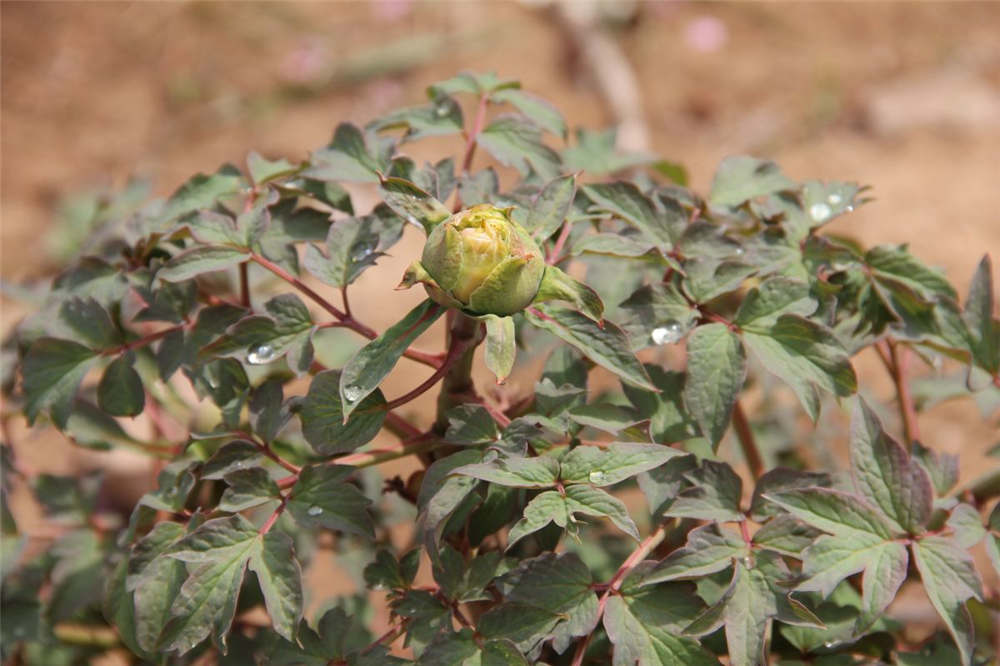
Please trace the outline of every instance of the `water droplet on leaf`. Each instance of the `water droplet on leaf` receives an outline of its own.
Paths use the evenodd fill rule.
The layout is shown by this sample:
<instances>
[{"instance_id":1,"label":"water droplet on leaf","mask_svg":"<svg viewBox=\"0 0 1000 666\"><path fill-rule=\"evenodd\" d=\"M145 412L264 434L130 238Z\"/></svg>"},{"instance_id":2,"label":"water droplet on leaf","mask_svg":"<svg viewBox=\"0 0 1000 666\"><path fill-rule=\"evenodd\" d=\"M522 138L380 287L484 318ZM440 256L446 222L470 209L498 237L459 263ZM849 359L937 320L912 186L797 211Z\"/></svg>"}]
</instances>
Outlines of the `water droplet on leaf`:
<instances>
[{"instance_id":1,"label":"water droplet on leaf","mask_svg":"<svg viewBox=\"0 0 1000 666\"><path fill-rule=\"evenodd\" d=\"M842 199L841 195L836 193L832 193L827 197L827 201L832 205L837 205L841 203Z\"/></svg>"},{"instance_id":2,"label":"water droplet on leaf","mask_svg":"<svg viewBox=\"0 0 1000 666\"><path fill-rule=\"evenodd\" d=\"M440 118L443 118L449 115L451 109L449 104L445 100L435 107L435 115Z\"/></svg>"},{"instance_id":3,"label":"water droplet on leaf","mask_svg":"<svg viewBox=\"0 0 1000 666\"><path fill-rule=\"evenodd\" d=\"M271 344L261 343L250 347L247 354L247 360L250 364L257 365L267 364L276 359L277 351Z\"/></svg>"},{"instance_id":4,"label":"water droplet on leaf","mask_svg":"<svg viewBox=\"0 0 1000 666\"><path fill-rule=\"evenodd\" d=\"M651 337L653 342L658 345L672 344L678 342L683 336L683 330L681 325L677 322L670 321L654 329L651 333Z\"/></svg>"},{"instance_id":5,"label":"water droplet on leaf","mask_svg":"<svg viewBox=\"0 0 1000 666\"><path fill-rule=\"evenodd\" d=\"M831 209L826 203L816 203L811 206L809 210L810 215L816 222L822 222L828 219L831 214Z\"/></svg>"},{"instance_id":6,"label":"water droplet on leaf","mask_svg":"<svg viewBox=\"0 0 1000 666\"><path fill-rule=\"evenodd\" d=\"M349 402L354 402L360 399L364 390L356 385L349 385L343 389L343 397Z\"/></svg>"},{"instance_id":7,"label":"water droplet on leaf","mask_svg":"<svg viewBox=\"0 0 1000 666\"><path fill-rule=\"evenodd\" d=\"M591 483L598 484L603 483L606 479L606 475L604 471L598 470L589 472L589 480Z\"/></svg>"},{"instance_id":8,"label":"water droplet on leaf","mask_svg":"<svg viewBox=\"0 0 1000 666\"><path fill-rule=\"evenodd\" d=\"M351 261L356 262L362 261L369 257L375 250L378 242L370 239L364 239L356 242L350 248L349 253Z\"/></svg>"},{"instance_id":9,"label":"water droplet on leaf","mask_svg":"<svg viewBox=\"0 0 1000 666\"><path fill-rule=\"evenodd\" d=\"M741 256L745 254L745 250L741 247L738 247L734 249L734 254L737 256Z\"/></svg>"},{"instance_id":10,"label":"water droplet on leaf","mask_svg":"<svg viewBox=\"0 0 1000 666\"><path fill-rule=\"evenodd\" d=\"M830 649L828 648L833 648L836 644L836 642L832 641L828 641L824 643L824 647Z\"/></svg>"},{"instance_id":11,"label":"water droplet on leaf","mask_svg":"<svg viewBox=\"0 0 1000 666\"><path fill-rule=\"evenodd\" d=\"M323 513L323 508L317 505L311 505L307 510L307 514L311 516L317 516Z\"/></svg>"}]
</instances>

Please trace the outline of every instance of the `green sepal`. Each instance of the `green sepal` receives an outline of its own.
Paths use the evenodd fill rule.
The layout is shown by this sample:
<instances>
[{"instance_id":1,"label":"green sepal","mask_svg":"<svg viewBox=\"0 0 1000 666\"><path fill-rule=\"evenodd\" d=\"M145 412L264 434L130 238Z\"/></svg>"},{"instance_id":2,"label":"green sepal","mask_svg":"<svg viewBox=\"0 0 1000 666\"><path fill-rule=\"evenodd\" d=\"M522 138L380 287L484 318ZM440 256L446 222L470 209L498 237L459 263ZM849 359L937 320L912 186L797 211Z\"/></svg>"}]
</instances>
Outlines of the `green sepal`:
<instances>
[{"instance_id":1,"label":"green sepal","mask_svg":"<svg viewBox=\"0 0 1000 666\"><path fill-rule=\"evenodd\" d=\"M533 303L537 303L554 300L560 300L570 302L577 306L581 312L598 323L603 319L604 305L598 294L591 288L585 284L573 278L557 267L549 265L546 269Z\"/></svg>"},{"instance_id":2,"label":"green sepal","mask_svg":"<svg viewBox=\"0 0 1000 666\"><path fill-rule=\"evenodd\" d=\"M417 283L423 285L430 297L436 302L446 307L463 309L462 304L445 292L430 275L419 261L414 261L406 270L396 290L408 289Z\"/></svg>"},{"instance_id":3,"label":"green sepal","mask_svg":"<svg viewBox=\"0 0 1000 666\"><path fill-rule=\"evenodd\" d=\"M469 296L468 310L480 314L492 314L503 316L514 314L517 310L511 312L509 307L496 308L497 305L512 300L510 294L517 294L535 289L536 278L526 268L528 262L526 258L512 255L505 258L492 270L484 281Z\"/></svg>"},{"instance_id":4,"label":"green sepal","mask_svg":"<svg viewBox=\"0 0 1000 666\"><path fill-rule=\"evenodd\" d=\"M494 315L486 315L480 318L485 322L486 327L485 354L485 362L488 368L495 374L498 384L502 383L509 375L513 368L516 356L515 326L512 317L501 317Z\"/></svg>"}]
</instances>

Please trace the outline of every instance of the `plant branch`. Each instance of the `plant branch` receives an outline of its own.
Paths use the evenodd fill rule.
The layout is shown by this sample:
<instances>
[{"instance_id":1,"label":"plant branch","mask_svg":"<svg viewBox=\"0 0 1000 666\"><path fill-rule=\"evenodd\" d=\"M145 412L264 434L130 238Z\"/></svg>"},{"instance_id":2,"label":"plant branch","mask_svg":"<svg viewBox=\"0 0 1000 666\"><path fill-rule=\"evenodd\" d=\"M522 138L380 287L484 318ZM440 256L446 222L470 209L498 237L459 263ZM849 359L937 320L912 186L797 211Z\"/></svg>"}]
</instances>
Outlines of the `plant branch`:
<instances>
[{"instance_id":1,"label":"plant branch","mask_svg":"<svg viewBox=\"0 0 1000 666\"><path fill-rule=\"evenodd\" d=\"M755 480L759 479L765 471L765 466L754 436L745 413L739 400L737 400L734 406L732 418L733 426L752 475Z\"/></svg>"},{"instance_id":2,"label":"plant branch","mask_svg":"<svg viewBox=\"0 0 1000 666\"><path fill-rule=\"evenodd\" d=\"M189 324L179 324L142 337L138 339L122 345L104 350L100 353L105 356L109 356L121 354L125 352L143 347L155 341L160 339L173 332L186 328Z\"/></svg>"},{"instance_id":3,"label":"plant branch","mask_svg":"<svg viewBox=\"0 0 1000 666\"><path fill-rule=\"evenodd\" d=\"M908 351L905 347L901 347L896 341L890 339L887 344L892 367L891 372L896 389L898 402L903 428L903 434L906 447L910 447L913 441L920 439L916 410L906 377L908 366Z\"/></svg>"},{"instance_id":4,"label":"plant branch","mask_svg":"<svg viewBox=\"0 0 1000 666\"><path fill-rule=\"evenodd\" d=\"M477 137L482 130L484 125L488 101L489 97L488 93L483 93L480 97L476 115L472 131L468 134L465 149L461 170L463 174L469 172L477 144Z\"/></svg>"},{"instance_id":5,"label":"plant branch","mask_svg":"<svg viewBox=\"0 0 1000 666\"><path fill-rule=\"evenodd\" d=\"M248 262L244 262L239 265L240 289L240 302L243 307L247 308L251 308L248 268Z\"/></svg>"},{"instance_id":6,"label":"plant branch","mask_svg":"<svg viewBox=\"0 0 1000 666\"><path fill-rule=\"evenodd\" d=\"M464 352L469 344L467 340L457 340L450 348L444 362L422 383L407 393L386 403L382 408L387 411L394 409L415 399L430 389L442 379Z\"/></svg>"},{"instance_id":7,"label":"plant branch","mask_svg":"<svg viewBox=\"0 0 1000 666\"><path fill-rule=\"evenodd\" d=\"M378 337L377 332L357 320L328 301L298 278L292 275L276 264L261 255L254 253L249 256L253 261L292 285L337 319L340 326L348 328L371 340ZM416 350L407 349L403 354L408 358L434 368L441 366L439 356Z\"/></svg>"},{"instance_id":8,"label":"plant branch","mask_svg":"<svg viewBox=\"0 0 1000 666\"><path fill-rule=\"evenodd\" d=\"M603 615L609 596L618 593L628 573L647 557L664 539L667 531L663 525L659 525L652 533L643 540L622 564L609 582L599 600L598 615L598 623ZM593 633L586 636L579 642L572 661L572 666L581 666Z\"/></svg>"},{"instance_id":9,"label":"plant branch","mask_svg":"<svg viewBox=\"0 0 1000 666\"><path fill-rule=\"evenodd\" d=\"M386 414L385 428L404 441L412 439L421 435L420 429L398 414L390 411Z\"/></svg>"},{"instance_id":10,"label":"plant branch","mask_svg":"<svg viewBox=\"0 0 1000 666\"><path fill-rule=\"evenodd\" d=\"M560 255L569 237L573 227L569 221L565 221L562 226L559 236L550 250L547 257L547 264L557 264L561 259Z\"/></svg>"}]
</instances>

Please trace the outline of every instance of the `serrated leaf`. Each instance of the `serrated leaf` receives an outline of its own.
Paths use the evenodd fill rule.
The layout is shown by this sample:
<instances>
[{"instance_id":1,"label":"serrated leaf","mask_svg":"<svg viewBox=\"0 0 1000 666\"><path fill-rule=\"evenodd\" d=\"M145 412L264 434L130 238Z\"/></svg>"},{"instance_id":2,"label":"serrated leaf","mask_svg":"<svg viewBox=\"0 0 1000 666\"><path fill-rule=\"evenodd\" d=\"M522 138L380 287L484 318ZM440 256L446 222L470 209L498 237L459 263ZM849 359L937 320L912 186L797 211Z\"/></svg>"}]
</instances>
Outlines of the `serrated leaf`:
<instances>
[{"instance_id":1,"label":"serrated leaf","mask_svg":"<svg viewBox=\"0 0 1000 666\"><path fill-rule=\"evenodd\" d=\"M800 488L819 487L826 487L831 485L830 475L819 472L809 472L779 467L764 473L756 482L750 506L749 515L758 522L777 513L777 507L765 499L765 494Z\"/></svg>"},{"instance_id":2,"label":"serrated leaf","mask_svg":"<svg viewBox=\"0 0 1000 666\"><path fill-rule=\"evenodd\" d=\"M225 164L214 174L197 174L184 183L167 201L159 215L159 219L163 222L167 222L188 213L205 208L211 208L220 197L237 193L246 185L244 178L237 168L229 164Z\"/></svg>"},{"instance_id":3,"label":"serrated leaf","mask_svg":"<svg viewBox=\"0 0 1000 666\"><path fill-rule=\"evenodd\" d=\"M791 387L814 422L818 418L819 406L818 390L822 389L840 396L848 396L857 390L857 379L847 353L829 329L808 319L795 315L781 315L771 327L763 330L748 326L743 329L743 341L768 371L776 375Z\"/></svg>"},{"instance_id":4,"label":"serrated leaf","mask_svg":"<svg viewBox=\"0 0 1000 666\"><path fill-rule=\"evenodd\" d=\"M851 425L850 454L852 478L857 491L881 509L885 516L892 520L894 529L898 531L906 531L912 534L921 532L930 517L933 505L934 491L928 474L909 454L903 447L885 432L878 418L864 400L859 398L853 412Z\"/></svg>"},{"instance_id":5,"label":"serrated leaf","mask_svg":"<svg viewBox=\"0 0 1000 666\"><path fill-rule=\"evenodd\" d=\"M751 199L776 192L793 190L797 185L785 176L775 163L746 156L727 157L719 166L714 176L709 197L710 203L717 206L736 207Z\"/></svg>"},{"instance_id":6,"label":"serrated leaf","mask_svg":"<svg viewBox=\"0 0 1000 666\"><path fill-rule=\"evenodd\" d=\"M491 96L491 101L511 104L542 129L565 139L567 134L567 129L565 121L562 115L552 104L541 98L516 88L505 88L495 91Z\"/></svg>"},{"instance_id":7,"label":"serrated leaf","mask_svg":"<svg viewBox=\"0 0 1000 666\"><path fill-rule=\"evenodd\" d=\"M203 273L224 270L235 266L248 260L249 256L246 251L226 246L212 245L200 245L184 251L176 255L157 272L157 278L167 281L176 282L191 279Z\"/></svg>"},{"instance_id":8,"label":"serrated leaf","mask_svg":"<svg viewBox=\"0 0 1000 666\"><path fill-rule=\"evenodd\" d=\"M893 538L896 534L892 525L883 514L861 498L832 488L804 488L766 494L764 498L777 504L810 525L839 537L860 539L869 543L871 535L885 540Z\"/></svg>"},{"instance_id":9,"label":"serrated leaf","mask_svg":"<svg viewBox=\"0 0 1000 666\"><path fill-rule=\"evenodd\" d=\"M498 440L500 435L495 421L486 409L479 405L465 404L453 408L446 413L448 427L445 436L445 440L451 443L462 444L481 444L494 442Z\"/></svg>"},{"instance_id":10,"label":"serrated leaf","mask_svg":"<svg viewBox=\"0 0 1000 666\"><path fill-rule=\"evenodd\" d=\"M239 515L207 521L192 533L179 541L170 551L170 555L189 564L189 576L180 589L171 609L172 618L165 629L163 647L184 655L208 636L225 653L228 633L234 617L240 588L248 561L259 547L259 534L252 524Z\"/></svg>"},{"instance_id":11,"label":"serrated leaf","mask_svg":"<svg viewBox=\"0 0 1000 666\"><path fill-rule=\"evenodd\" d=\"M444 136L460 132L463 128L463 118L461 106L452 98L446 95L439 95L429 104L400 109L381 116L370 123L367 128L378 131L389 129L402 128L406 130L402 141L411 141L431 136Z\"/></svg>"},{"instance_id":12,"label":"serrated leaf","mask_svg":"<svg viewBox=\"0 0 1000 666\"><path fill-rule=\"evenodd\" d=\"M745 351L739 337L724 324L711 323L695 328L689 338L687 346L687 372L684 389L684 403L695 417L704 436L715 446L720 442L728 427L736 401L746 379L747 368Z\"/></svg>"},{"instance_id":13,"label":"serrated leaf","mask_svg":"<svg viewBox=\"0 0 1000 666\"><path fill-rule=\"evenodd\" d=\"M930 536L914 543L912 547L914 559L928 597L947 627L959 650L963 666L970 666L975 645L973 620L966 604L969 598L981 600L981 583L972 560L968 553L945 538L937 536Z\"/></svg>"},{"instance_id":14,"label":"serrated leaf","mask_svg":"<svg viewBox=\"0 0 1000 666\"><path fill-rule=\"evenodd\" d=\"M501 457L491 462L466 465L454 469L451 473L472 477L489 482L513 487L530 488L545 488L554 486L558 479L559 464L555 459L543 456L541 457Z\"/></svg>"},{"instance_id":15,"label":"serrated leaf","mask_svg":"<svg viewBox=\"0 0 1000 666\"><path fill-rule=\"evenodd\" d=\"M576 180L574 175L558 177L545 185L538 193L533 200L524 225L525 229L530 233L540 239L544 239L553 235L562 225L572 205L576 190Z\"/></svg>"},{"instance_id":16,"label":"serrated leaf","mask_svg":"<svg viewBox=\"0 0 1000 666\"><path fill-rule=\"evenodd\" d=\"M368 507L371 502L358 487L348 482L348 477L355 471L353 467L334 465L311 465L303 468L287 500L287 509L301 526L308 529L318 527L349 532L370 538L374 536L374 529Z\"/></svg>"},{"instance_id":17,"label":"serrated leaf","mask_svg":"<svg viewBox=\"0 0 1000 666\"><path fill-rule=\"evenodd\" d=\"M681 664L695 666L707 666L720 663L708 651L691 638L678 635L681 628L676 621L678 604L691 605L693 593L682 594L677 586L666 586L626 596L612 596L608 599L603 617L603 624L614 649L613 666L672 666Z\"/></svg>"},{"instance_id":18,"label":"serrated leaf","mask_svg":"<svg viewBox=\"0 0 1000 666\"><path fill-rule=\"evenodd\" d=\"M543 178L550 179L559 175L560 167L560 159L558 154L542 142L541 133L535 124L523 116L506 114L497 117L477 135L476 142L480 145L502 164L514 167L524 175L533 171Z\"/></svg>"},{"instance_id":19,"label":"serrated leaf","mask_svg":"<svg viewBox=\"0 0 1000 666\"><path fill-rule=\"evenodd\" d=\"M255 184L261 184L280 177L285 176L297 171L298 167L285 159L281 158L272 161L265 158L255 151L251 151L247 156L247 165L251 178Z\"/></svg>"},{"instance_id":20,"label":"serrated leaf","mask_svg":"<svg viewBox=\"0 0 1000 666\"><path fill-rule=\"evenodd\" d=\"M386 402L381 390L376 390L360 402L358 412L345 423L344 412L340 397L341 375L339 371L332 370L319 373L314 377L307 394L301 404L299 413L302 423L303 436L316 451L326 456L351 451L368 442L378 434L387 413L381 408Z\"/></svg>"},{"instance_id":21,"label":"serrated leaf","mask_svg":"<svg viewBox=\"0 0 1000 666\"><path fill-rule=\"evenodd\" d=\"M359 277L364 270L374 265L382 253L378 252L379 236L372 226L370 216L361 218L351 217L340 220L330 226L326 241L326 255L314 245L308 245L303 260L304 267L313 275L324 283L334 287L343 288L350 284Z\"/></svg>"},{"instance_id":22,"label":"serrated leaf","mask_svg":"<svg viewBox=\"0 0 1000 666\"><path fill-rule=\"evenodd\" d=\"M302 174L320 180L330 180L352 182L378 182L378 173L384 173L388 171L391 149L387 143L380 142L371 134L367 135L354 125L349 123L341 123L336 129L332 141L325 147L312 154L309 167Z\"/></svg>"},{"instance_id":23,"label":"serrated leaf","mask_svg":"<svg viewBox=\"0 0 1000 666\"><path fill-rule=\"evenodd\" d=\"M218 505L219 510L229 512L238 512L280 498L279 489L266 470L260 467L237 470L227 474L224 478L228 485L221 498Z\"/></svg>"},{"instance_id":24,"label":"serrated leaf","mask_svg":"<svg viewBox=\"0 0 1000 666\"><path fill-rule=\"evenodd\" d=\"M560 478L565 483L585 483L597 486L611 486L642 472L658 467L670 459L683 455L681 451L663 445L635 443L610 443L602 446L580 445L571 450L560 460Z\"/></svg>"},{"instance_id":25,"label":"serrated leaf","mask_svg":"<svg viewBox=\"0 0 1000 666\"><path fill-rule=\"evenodd\" d=\"M440 317L445 308L428 299L409 312L403 319L387 329L378 337L367 344L345 366L340 377L340 386L339 393L342 400L344 417L349 416L378 386L410 345L432 324Z\"/></svg>"},{"instance_id":26,"label":"serrated leaf","mask_svg":"<svg viewBox=\"0 0 1000 666\"><path fill-rule=\"evenodd\" d=\"M248 567L256 574L274 630L288 641L295 641L303 611L302 572L295 554L291 538L284 533L272 530L262 536L258 546L248 561Z\"/></svg>"},{"instance_id":27,"label":"serrated leaf","mask_svg":"<svg viewBox=\"0 0 1000 666\"><path fill-rule=\"evenodd\" d=\"M419 222L428 233L435 226L450 217L451 211L429 193L409 181L399 178L384 178L380 185L380 192L386 204L394 211L404 219Z\"/></svg>"},{"instance_id":28,"label":"serrated leaf","mask_svg":"<svg viewBox=\"0 0 1000 666\"><path fill-rule=\"evenodd\" d=\"M26 401L24 409L30 424L34 422L40 412L49 409L54 425L64 430L70 417L78 387L86 374L95 363L97 356L91 349L72 341L43 337L34 341L25 356L22 367L23 387Z\"/></svg>"},{"instance_id":29,"label":"serrated leaf","mask_svg":"<svg viewBox=\"0 0 1000 666\"><path fill-rule=\"evenodd\" d=\"M535 308L526 311L528 319L533 325L548 331L575 347L594 362L613 372L625 382L637 387L655 391L656 387L651 382L642 365L630 351L627 337L622 330L610 322L604 322L603 328L586 316L574 310L548 305L540 305Z\"/></svg>"},{"instance_id":30,"label":"serrated leaf","mask_svg":"<svg viewBox=\"0 0 1000 666\"><path fill-rule=\"evenodd\" d=\"M556 491L546 491L538 495L525 507L522 519L512 527L508 536L508 548L525 536L541 529L551 522L573 534L577 532L575 514L579 513L584 515L608 518L620 529L638 541L638 531L625 506L621 501L604 491L587 485L569 485L562 494Z\"/></svg>"},{"instance_id":31,"label":"serrated leaf","mask_svg":"<svg viewBox=\"0 0 1000 666\"><path fill-rule=\"evenodd\" d=\"M781 276L772 276L747 292L733 321L734 324L741 327L753 324L760 326L772 326L780 315L793 314L805 317L810 315L816 310L817 302L810 294L809 285L804 282Z\"/></svg>"},{"instance_id":32,"label":"serrated leaf","mask_svg":"<svg viewBox=\"0 0 1000 666\"><path fill-rule=\"evenodd\" d=\"M634 184L627 182L614 182L616 183L586 185L583 189L584 193L602 210L609 212L621 218L639 230L658 247L665 250L671 249L673 245L672 229L666 217L655 206Z\"/></svg>"},{"instance_id":33,"label":"serrated leaf","mask_svg":"<svg viewBox=\"0 0 1000 666\"><path fill-rule=\"evenodd\" d=\"M503 383L512 371L516 356L516 332L513 317L500 317L493 315L485 316L486 336L484 350L484 358L487 368L494 373L497 383Z\"/></svg>"},{"instance_id":34,"label":"serrated leaf","mask_svg":"<svg viewBox=\"0 0 1000 666\"><path fill-rule=\"evenodd\" d=\"M530 653L545 641L551 640L556 652L563 653L574 637L591 633L600 618L596 595L590 587L593 580L589 570L575 553L555 555L550 553L524 561L505 576L509 590L504 603L485 614L480 620L479 630L486 638L506 638L512 640L523 652Z\"/></svg>"},{"instance_id":35,"label":"serrated leaf","mask_svg":"<svg viewBox=\"0 0 1000 666\"><path fill-rule=\"evenodd\" d=\"M617 130L613 128L607 130L595 131L579 127L576 131L576 144L563 150L564 167L568 171L585 171L592 175L599 175L615 173L633 167L655 162L657 156L634 152L628 153L620 151L616 148Z\"/></svg>"},{"instance_id":36,"label":"serrated leaf","mask_svg":"<svg viewBox=\"0 0 1000 666\"><path fill-rule=\"evenodd\" d=\"M701 462L701 467L684 475L694 486L681 492L665 512L665 515L728 522L738 522L744 520L739 506L742 493L742 481L728 464L705 459Z\"/></svg>"},{"instance_id":37,"label":"serrated leaf","mask_svg":"<svg viewBox=\"0 0 1000 666\"><path fill-rule=\"evenodd\" d=\"M139 375L125 356L121 356L106 367L98 386L98 403L102 410L113 416L131 417L140 414L143 410L145 403L145 389Z\"/></svg>"}]
</instances>

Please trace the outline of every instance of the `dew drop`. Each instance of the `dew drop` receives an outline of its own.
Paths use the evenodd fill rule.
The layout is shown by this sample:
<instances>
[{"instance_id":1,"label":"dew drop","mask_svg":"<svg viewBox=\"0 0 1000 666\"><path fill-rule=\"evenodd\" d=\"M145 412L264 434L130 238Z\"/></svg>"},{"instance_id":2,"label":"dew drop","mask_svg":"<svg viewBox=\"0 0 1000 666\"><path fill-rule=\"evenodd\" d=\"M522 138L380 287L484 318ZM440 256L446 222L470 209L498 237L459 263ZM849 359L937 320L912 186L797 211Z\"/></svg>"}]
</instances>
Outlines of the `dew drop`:
<instances>
[{"instance_id":1,"label":"dew drop","mask_svg":"<svg viewBox=\"0 0 1000 666\"><path fill-rule=\"evenodd\" d=\"M657 345L673 344L679 341L683 336L683 331L682 326L677 322L671 320L652 330L651 335L652 341Z\"/></svg>"},{"instance_id":2,"label":"dew drop","mask_svg":"<svg viewBox=\"0 0 1000 666\"><path fill-rule=\"evenodd\" d=\"M270 363L277 357L277 351L271 344L262 343L250 347L247 354L247 360L250 364L259 365Z\"/></svg>"},{"instance_id":3,"label":"dew drop","mask_svg":"<svg viewBox=\"0 0 1000 666\"><path fill-rule=\"evenodd\" d=\"M841 195L836 193L832 193L828 195L827 200L829 204L835 206L841 203L842 199Z\"/></svg>"},{"instance_id":4,"label":"dew drop","mask_svg":"<svg viewBox=\"0 0 1000 666\"><path fill-rule=\"evenodd\" d=\"M837 644L833 641L828 641L824 643L824 647L830 649L828 648L832 648Z\"/></svg>"},{"instance_id":5,"label":"dew drop","mask_svg":"<svg viewBox=\"0 0 1000 666\"><path fill-rule=\"evenodd\" d=\"M589 480L591 483L598 484L603 483L606 479L606 475L604 471L600 470L594 470L589 473Z\"/></svg>"},{"instance_id":6,"label":"dew drop","mask_svg":"<svg viewBox=\"0 0 1000 666\"><path fill-rule=\"evenodd\" d=\"M442 102L435 107L435 115L440 118L446 117L450 112L450 105L446 102Z\"/></svg>"},{"instance_id":7,"label":"dew drop","mask_svg":"<svg viewBox=\"0 0 1000 666\"><path fill-rule=\"evenodd\" d=\"M815 221L820 222L827 220L831 214L831 208L825 203L816 203L811 206L809 210L810 215Z\"/></svg>"},{"instance_id":8,"label":"dew drop","mask_svg":"<svg viewBox=\"0 0 1000 666\"><path fill-rule=\"evenodd\" d=\"M363 390L360 386L354 385L349 385L343 389L343 397L349 402L356 402L362 396Z\"/></svg>"},{"instance_id":9,"label":"dew drop","mask_svg":"<svg viewBox=\"0 0 1000 666\"><path fill-rule=\"evenodd\" d=\"M745 250L741 247L737 247L736 249L735 247L734 254L737 256L741 256L745 254Z\"/></svg>"},{"instance_id":10,"label":"dew drop","mask_svg":"<svg viewBox=\"0 0 1000 666\"><path fill-rule=\"evenodd\" d=\"M748 569L752 568L753 566L753 562L750 556L745 556L742 561L744 566Z\"/></svg>"},{"instance_id":11,"label":"dew drop","mask_svg":"<svg viewBox=\"0 0 1000 666\"><path fill-rule=\"evenodd\" d=\"M845 207L845 211L848 212L853 212L854 208L854 206L852 205L848 205Z\"/></svg>"},{"instance_id":12,"label":"dew drop","mask_svg":"<svg viewBox=\"0 0 1000 666\"><path fill-rule=\"evenodd\" d=\"M372 254L375 250L378 242L367 239L356 241L350 248L349 253L352 262L359 262L364 260Z\"/></svg>"},{"instance_id":13,"label":"dew drop","mask_svg":"<svg viewBox=\"0 0 1000 666\"><path fill-rule=\"evenodd\" d=\"M323 509L317 505L311 505L307 510L307 514L311 516L317 516L323 513Z\"/></svg>"}]
</instances>

